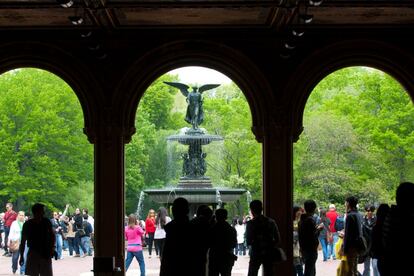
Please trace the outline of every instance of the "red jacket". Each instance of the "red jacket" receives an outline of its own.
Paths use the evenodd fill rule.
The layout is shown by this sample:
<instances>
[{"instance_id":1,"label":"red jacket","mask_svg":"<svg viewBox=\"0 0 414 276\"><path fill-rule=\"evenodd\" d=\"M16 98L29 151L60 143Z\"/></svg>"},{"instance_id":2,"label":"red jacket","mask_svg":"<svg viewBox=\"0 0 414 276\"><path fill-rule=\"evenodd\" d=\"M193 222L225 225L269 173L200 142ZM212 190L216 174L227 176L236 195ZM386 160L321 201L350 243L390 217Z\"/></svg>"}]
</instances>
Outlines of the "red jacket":
<instances>
[{"instance_id":1,"label":"red jacket","mask_svg":"<svg viewBox=\"0 0 414 276\"><path fill-rule=\"evenodd\" d=\"M334 233L338 231L335 230L335 223L338 216L338 213L335 211L333 211L329 210L326 214L326 215L330 220L330 224L329 229L330 227L330 232Z\"/></svg>"},{"instance_id":2,"label":"red jacket","mask_svg":"<svg viewBox=\"0 0 414 276\"><path fill-rule=\"evenodd\" d=\"M145 229L146 233L155 233L156 228L155 223L155 219L153 218L147 218L145 222Z\"/></svg>"},{"instance_id":3,"label":"red jacket","mask_svg":"<svg viewBox=\"0 0 414 276\"><path fill-rule=\"evenodd\" d=\"M17 218L17 213L13 210L9 210L11 211L7 211L4 216L4 225L8 227L11 227L12 222L16 220Z\"/></svg>"}]
</instances>

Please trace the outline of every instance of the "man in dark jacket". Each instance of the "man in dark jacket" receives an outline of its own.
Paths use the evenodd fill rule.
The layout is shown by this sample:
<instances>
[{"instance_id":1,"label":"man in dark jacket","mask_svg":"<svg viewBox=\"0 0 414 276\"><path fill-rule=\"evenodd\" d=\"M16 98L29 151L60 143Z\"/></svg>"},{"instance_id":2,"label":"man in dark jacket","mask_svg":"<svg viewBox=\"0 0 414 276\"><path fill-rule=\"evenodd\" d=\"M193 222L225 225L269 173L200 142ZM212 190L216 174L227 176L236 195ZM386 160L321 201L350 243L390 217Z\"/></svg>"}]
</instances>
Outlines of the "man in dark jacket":
<instances>
[{"instance_id":1,"label":"man in dark jacket","mask_svg":"<svg viewBox=\"0 0 414 276\"><path fill-rule=\"evenodd\" d=\"M347 260L351 273L350 275L359 275L357 270L358 260L358 256L363 248L362 247L361 236L362 238L362 227L361 216L357 210L357 205L358 201L355 197L351 196L346 199L345 205L347 214L345 221L345 234L343 242L343 250L344 254L347 258Z\"/></svg>"},{"instance_id":2,"label":"man in dark jacket","mask_svg":"<svg viewBox=\"0 0 414 276\"><path fill-rule=\"evenodd\" d=\"M248 246L251 246L250 253L250 258L248 276L257 276L259 268L263 263L263 275L266 276L274 275L273 270L273 257L274 247L280 242L280 234L276 222L272 219L262 215L262 202L258 200L253 200L250 204L250 209L253 216L253 219L247 222L246 227L246 242Z\"/></svg>"},{"instance_id":3,"label":"man in dark jacket","mask_svg":"<svg viewBox=\"0 0 414 276\"><path fill-rule=\"evenodd\" d=\"M381 276L408 275L413 275L411 264L413 257L414 240L411 236L412 231L414 228L414 206L413 202L414 196L414 184L410 182L400 183L396 193L396 201L397 205L392 205L390 210L387 215L383 227L383 234L382 238L384 247L384 256L383 271L381 272Z\"/></svg>"},{"instance_id":4,"label":"man in dark jacket","mask_svg":"<svg viewBox=\"0 0 414 276\"><path fill-rule=\"evenodd\" d=\"M210 229L208 237L209 237L209 271L208 276L231 276L231 271L235 261L236 257L233 253L234 249L237 245L237 235L236 230L227 223L227 210L223 209L219 209L215 210L216 222L214 226Z\"/></svg>"},{"instance_id":5,"label":"man in dark jacket","mask_svg":"<svg viewBox=\"0 0 414 276\"><path fill-rule=\"evenodd\" d=\"M304 202L305 214L302 214L298 227L299 241L301 251L305 266L305 276L315 276L316 274L315 264L317 259L318 254L317 250L319 242L318 238L319 236L319 231L323 228L323 224L317 226L314 218L314 214L316 209L316 202L313 200L308 200Z\"/></svg>"}]
</instances>

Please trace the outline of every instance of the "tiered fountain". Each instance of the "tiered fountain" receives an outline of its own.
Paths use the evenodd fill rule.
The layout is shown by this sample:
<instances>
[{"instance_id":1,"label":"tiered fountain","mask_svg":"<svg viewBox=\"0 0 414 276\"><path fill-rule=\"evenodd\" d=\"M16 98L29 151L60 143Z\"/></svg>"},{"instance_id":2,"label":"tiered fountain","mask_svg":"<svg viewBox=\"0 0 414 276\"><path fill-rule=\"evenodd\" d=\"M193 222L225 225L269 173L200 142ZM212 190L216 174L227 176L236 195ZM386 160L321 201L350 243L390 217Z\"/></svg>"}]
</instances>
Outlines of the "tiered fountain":
<instances>
[{"instance_id":1,"label":"tiered fountain","mask_svg":"<svg viewBox=\"0 0 414 276\"><path fill-rule=\"evenodd\" d=\"M199 88L193 86L192 91L188 92L189 86L180 83L164 82L167 84L180 89L182 93L186 98L188 105L185 121L192 125L191 129L186 127L183 133L167 137L167 141L175 141L183 145L189 146L187 152L180 154L183 161L182 170L182 174L177 186L160 189L147 189L143 191L154 201L169 206L176 197L183 197L187 199L190 204L190 215L194 214L199 205L204 204L211 206L214 208L220 207L225 203L237 201L247 190L243 189L217 188L213 186L210 178L205 175L207 170L206 159L207 155L203 150L203 146L215 141L223 141L222 137L218 135L210 135L204 129L198 128L204 118L202 92L220 86L212 84L204 85Z\"/></svg>"}]
</instances>

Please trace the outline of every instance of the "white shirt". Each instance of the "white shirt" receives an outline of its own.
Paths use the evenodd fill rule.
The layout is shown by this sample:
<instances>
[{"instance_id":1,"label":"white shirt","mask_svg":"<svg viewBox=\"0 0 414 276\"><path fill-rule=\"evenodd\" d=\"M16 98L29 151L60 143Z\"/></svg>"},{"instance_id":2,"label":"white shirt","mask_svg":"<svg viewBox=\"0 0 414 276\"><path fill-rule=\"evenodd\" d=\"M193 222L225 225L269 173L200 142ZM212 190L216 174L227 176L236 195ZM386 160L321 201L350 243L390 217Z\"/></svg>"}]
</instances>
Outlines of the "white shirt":
<instances>
[{"instance_id":1,"label":"white shirt","mask_svg":"<svg viewBox=\"0 0 414 276\"><path fill-rule=\"evenodd\" d=\"M239 244L244 243L245 237L245 225L241 224L243 225L236 224L235 227L235 229L237 233L237 243Z\"/></svg>"},{"instance_id":2,"label":"white shirt","mask_svg":"<svg viewBox=\"0 0 414 276\"><path fill-rule=\"evenodd\" d=\"M166 233L164 229L163 228L162 229L160 224L158 224L157 223L156 228L154 235L154 239L162 239L166 238ZM171 220L171 218L167 216L166 217L166 222L165 224L169 223Z\"/></svg>"},{"instance_id":3,"label":"white shirt","mask_svg":"<svg viewBox=\"0 0 414 276\"><path fill-rule=\"evenodd\" d=\"M12 241L20 240L21 238L21 230L18 224L17 220L12 222L9 234L8 239Z\"/></svg>"}]
</instances>

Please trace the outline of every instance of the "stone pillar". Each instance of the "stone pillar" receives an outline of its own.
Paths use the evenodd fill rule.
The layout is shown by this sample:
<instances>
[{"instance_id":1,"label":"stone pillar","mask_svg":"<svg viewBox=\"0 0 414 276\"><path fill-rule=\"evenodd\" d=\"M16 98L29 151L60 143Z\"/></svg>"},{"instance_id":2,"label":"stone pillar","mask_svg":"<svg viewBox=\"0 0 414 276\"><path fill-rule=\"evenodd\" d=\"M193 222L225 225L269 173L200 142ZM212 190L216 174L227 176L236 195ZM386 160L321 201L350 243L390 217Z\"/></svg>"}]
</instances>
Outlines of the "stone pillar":
<instances>
[{"instance_id":1,"label":"stone pillar","mask_svg":"<svg viewBox=\"0 0 414 276\"><path fill-rule=\"evenodd\" d=\"M95 188L94 192L95 220L94 224L95 240L94 275L104 276L115 275L124 275L125 246L124 239L124 149L125 139L121 129L108 126L96 130L85 130L94 146L94 164ZM119 268L118 272L113 273L112 267Z\"/></svg>"},{"instance_id":2,"label":"stone pillar","mask_svg":"<svg viewBox=\"0 0 414 276\"><path fill-rule=\"evenodd\" d=\"M263 193L264 211L265 215L275 219L280 231L281 241L280 245L284 250L288 258L286 262L281 263L276 266L277 275L293 275L293 252L292 248L293 238L292 206L293 196L293 166L292 157L293 141L291 133L291 128L281 124L273 124L264 128L261 137L261 141L263 144L263 151L262 155L263 159Z\"/></svg>"}]
</instances>

